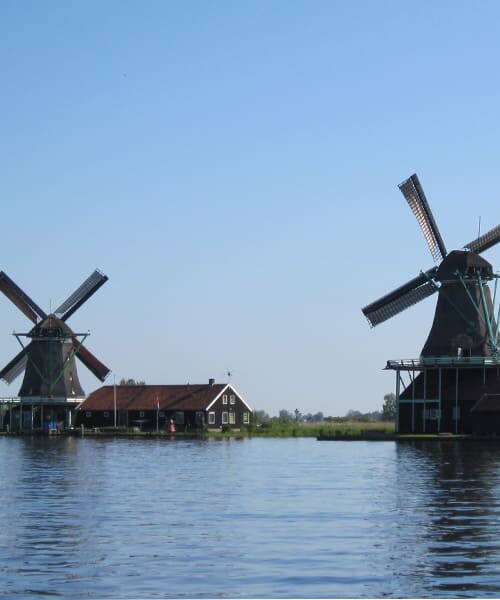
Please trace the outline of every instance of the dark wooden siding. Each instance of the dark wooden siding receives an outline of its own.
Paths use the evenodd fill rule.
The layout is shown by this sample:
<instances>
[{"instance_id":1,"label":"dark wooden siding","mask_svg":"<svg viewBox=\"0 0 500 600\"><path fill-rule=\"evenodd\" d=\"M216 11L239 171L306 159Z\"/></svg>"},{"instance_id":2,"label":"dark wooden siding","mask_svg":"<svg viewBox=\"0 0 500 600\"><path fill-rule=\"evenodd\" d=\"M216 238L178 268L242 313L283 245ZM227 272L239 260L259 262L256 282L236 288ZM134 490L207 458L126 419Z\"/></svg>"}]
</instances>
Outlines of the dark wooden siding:
<instances>
[{"instance_id":1,"label":"dark wooden siding","mask_svg":"<svg viewBox=\"0 0 500 600\"><path fill-rule=\"evenodd\" d=\"M232 388L228 388L210 408L207 414L207 419L208 427L211 429L219 428L227 426L231 428L240 428L248 426L251 422L251 412L245 404ZM215 413L215 423L210 425L208 413L213 412ZM248 413L249 422L244 424L244 413ZM227 423L223 422L223 413L227 413ZM234 404L231 403L231 396L234 396ZM224 396L227 400L227 404L224 403ZM232 423L231 414L233 415L234 423Z\"/></svg>"},{"instance_id":2,"label":"dark wooden siding","mask_svg":"<svg viewBox=\"0 0 500 600\"><path fill-rule=\"evenodd\" d=\"M437 369L427 371L425 387L423 372L417 376L413 385L408 386L400 396L405 400L411 400L412 396L420 400L425 397L428 401L425 406L426 410L438 409L438 403L433 401L441 397L441 411L439 420L427 412L424 427L424 407L422 403L416 404L412 407L411 403L399 404L399 414L398 427L399 433L432 433L439 432L462 433L467 434L500 432L496 422L500 420L500 413L498 417L491 414L473 412L473 408L484 394L500 392L500 374L496 368L476 369L458 369L458 401L457 397L457 369L442 369L441 376L441 392L439 388L439 374ZM457 404L459 412L458 427L454 417Z\"/></svg>"},{"instance_id":3,"label":"dark wooden siding","mask_svg":"<svg viewBox=\"0 0 500 600\"><path fill-rule=\"evenodd\" d=\"M167 428L171 418L175 422L177 432L183 432L206 429L236 428L240 429L251 424L251 411L233 388L220 384L194 386L118 386L116 392L117 426L139 427L144 430L157 430L157 404L160 408L158 424L160 430ZM112 427L114 423L114 399L115 391L113 386L104 386L91 394L77 412L77 423L86 427ZM213 412L213 422L209 421ZM218 399L211 404L214 398Z\"/></svg>"}]
</instances>

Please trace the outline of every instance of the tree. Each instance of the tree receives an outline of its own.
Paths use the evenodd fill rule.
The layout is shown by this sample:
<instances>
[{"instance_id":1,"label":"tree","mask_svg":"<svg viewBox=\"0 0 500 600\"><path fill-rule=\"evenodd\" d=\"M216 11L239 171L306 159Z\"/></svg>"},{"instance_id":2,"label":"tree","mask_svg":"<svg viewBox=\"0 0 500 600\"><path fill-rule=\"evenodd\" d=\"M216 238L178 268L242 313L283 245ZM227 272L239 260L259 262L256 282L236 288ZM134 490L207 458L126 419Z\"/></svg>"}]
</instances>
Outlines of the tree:
<instances>
[{"instance_id":1,"label":"tree","mask_svg":"<svg viewBox=\"0 0 500 600\"><path fill-rule=\"evenodd\" d=\"M295 420L295 416L290 412L284 409L283 409L279 411L279 419L285 421L293 421Z\"/></svg>"},{"instance_id":2,"label":"tree","mask_svg":"<svg viewBox=\"0 0 500 600\"><path fill-rule=\"evenodd\" d=\"M360 420L363 418L363 414L358 410L356 410L350 409L346 414L346 418L352 420Z\"/></svg>"},{"instance_id":3,"label":"tree","mask_svg":"<svg viewBox=\"0 0 500 600\"><path fill-rule=\"evenodd\" d=\"M137 381L132 378L127 379L123 378L119 381L119 385L124 386L126 386L145 385L145 381Z\"/></svg>"},{"instance_id":4,"label":"tree","mask_svg":"<svg viewBox=\"0 0 500 600\"><path fill-rule=\"evenodd\" d=\"M270 420L270 417L268 413L263 410L257 410L253 412L253 422L255 425L259 425L266 422Z\"/></svg>"},{"instance_id":5,"label":"tree","mask_svg":"<svg viewBox=\"0 0 500 600\"><path fill-rule=\"evenodd\" d=\"M324 416L322 412L320 411L315 414L314 414L312 418L313 422L323 422L324 418Z\"/></svg>"},{"instance_id":6,"label":"tree","mask_svg":"<svg viewBox=\"0 0 500 600\"><path fill-rule=\"evenodd\" d=\"M386 421L394 421L396 417L396 397L394 393L389 393L384 395L384 401L382 409L382 419Z\"/></svg>"}]
</instances>

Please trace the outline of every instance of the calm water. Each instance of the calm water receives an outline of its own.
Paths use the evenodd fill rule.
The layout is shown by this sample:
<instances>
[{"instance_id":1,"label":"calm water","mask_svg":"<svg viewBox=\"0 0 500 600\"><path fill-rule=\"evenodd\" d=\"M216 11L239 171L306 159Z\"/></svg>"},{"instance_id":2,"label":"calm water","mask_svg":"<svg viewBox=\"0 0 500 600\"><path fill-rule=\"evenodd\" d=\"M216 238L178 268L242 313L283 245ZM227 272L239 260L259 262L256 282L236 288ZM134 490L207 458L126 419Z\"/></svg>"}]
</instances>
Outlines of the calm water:
<instances>
[{"instance_id":1,"label":"calm water","mask_svg":"<svg viewBox=\"0 0 500 600\"><path fill-rule=\"evenodd\" d=\"M53 595L76 598L233 597L471 597L500 596L500 446L443 442L412 443L376 442L319 442L309 439L216 441L43 438L0 438L0 464L2 524L0 530L0 593L2 597Z\"/></svg>"}]
</instances>

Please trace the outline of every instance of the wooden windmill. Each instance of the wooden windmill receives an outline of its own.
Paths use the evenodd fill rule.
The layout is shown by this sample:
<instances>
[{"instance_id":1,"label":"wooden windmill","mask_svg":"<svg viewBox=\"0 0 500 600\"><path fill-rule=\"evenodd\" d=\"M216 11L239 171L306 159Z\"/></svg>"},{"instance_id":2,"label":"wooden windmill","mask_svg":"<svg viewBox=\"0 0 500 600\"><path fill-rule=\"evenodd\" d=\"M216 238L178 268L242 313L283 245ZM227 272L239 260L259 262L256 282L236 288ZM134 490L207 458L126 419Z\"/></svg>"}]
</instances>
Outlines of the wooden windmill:
<instances>
[{"instance_id":1,"label":"wooden windmill","mask_svg":"<svg viewBox=\"0 0 500 600\"><path fill-rule=\"evenodd\" d=\"M0 377L10 384L24 371L24 376L19 393L21 414L23 405L28 405L32 408L27 418L18 417L19 428L25 428L27 419L34 426L43 422L43 406L47 415L49 407L81 402L85 396L78 377L75 359L79 359L99 380L103 381L109 372L108 368L82 345L88 334L75 333L66 322L109 278L96 269L74 293L69 296L53 313L47 314L18 286L4 272L0 272L0 289L28 318L34 325L28 333L15 334L22 346L22 350L0 371Z\"/></svg>"},{"instance_id":2,"label":"wooden windmill","mask_svg":"<svg viewBox=\"0 0 500 600\"><path fill-rule=\"evenodd\" d=\"M464 250L454 250L448 253L417 176L413 175L399 186L418 221L436 265L361 310L372 327L376 326L437 292L438 296L433 323L419 358L405 361L389 361L386 367L398 371L397 390L399 414L399 429L407 431L452 430L476 430L480 413L489 412L498 402L498 428L500 434L499 319L494 308L498 278L491 265L480 254L500 242L500 225L494 228L464 246ZM409 384L404 384L401 378L402 371L409 374ZM489 286L493 281L495 290L493 298Z\"/></svg>"}]
</instances>

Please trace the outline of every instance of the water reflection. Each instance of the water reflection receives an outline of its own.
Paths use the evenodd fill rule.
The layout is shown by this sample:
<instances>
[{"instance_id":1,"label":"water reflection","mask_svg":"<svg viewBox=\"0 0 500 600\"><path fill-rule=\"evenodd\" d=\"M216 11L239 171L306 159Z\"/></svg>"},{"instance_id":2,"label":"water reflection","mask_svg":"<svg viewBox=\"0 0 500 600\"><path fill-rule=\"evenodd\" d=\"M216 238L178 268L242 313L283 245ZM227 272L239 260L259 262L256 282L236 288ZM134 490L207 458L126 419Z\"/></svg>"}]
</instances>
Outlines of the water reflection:
<instances>
[{"instance_id":1,"label":"water reflection","mask_svg":"<svg viewBox=\"0 0 500 600\"><path fill-rule=\"evenodd\" d=\"M10 448L2 456L0 467L0 476L5 483L2 493L4 519L0 534L0 549L2 556L0 570L6 589L11 587L21 594L61 593L61 586L65 588L73 573L80 571L82 562L94 565L96 558L90 542L92 533L87 521L79 517L87 513L93 497L89 466L81 452L83 448L75 438L24 437L1 441Z\"/></svg>"},{"instance_id":2,"label":"water reflection","mask_svg":"<svg viewBox=\"0 0 500 600\"><path fill-rule=\"evenodd\" d=\"M394 597L469 597L500 596L499 446L448 442L395 443L319 442L312 440L176 441L51 438L0 438L0 461L2 524L0 531L0 597L47 595L108 598L199 597L307 598Z\"/></svg>"},{"instance_id":3,"label":"water reflection","mask_svg":"<svg viewBox=\"0 0 500 600\"><path fill-rule=\"evenodd\" d=\"M402 540L409 552L416 547L419 560L413 565L422 590L433 595L447 593L465 595L489 594L497 596L500 591L500 571L497 566L500 558L498 489L500 465L500 446L490 443L441 441L404 442L398 445L398 457L400 464L398 487L406 492L398 495L399 503L410 501L413 517L411 529L405 526ZM408 509L400 505L398 509L403 515ZM409 489L413 489L413 497L408 499Z\"/></svg>"}]
</instances>

